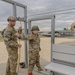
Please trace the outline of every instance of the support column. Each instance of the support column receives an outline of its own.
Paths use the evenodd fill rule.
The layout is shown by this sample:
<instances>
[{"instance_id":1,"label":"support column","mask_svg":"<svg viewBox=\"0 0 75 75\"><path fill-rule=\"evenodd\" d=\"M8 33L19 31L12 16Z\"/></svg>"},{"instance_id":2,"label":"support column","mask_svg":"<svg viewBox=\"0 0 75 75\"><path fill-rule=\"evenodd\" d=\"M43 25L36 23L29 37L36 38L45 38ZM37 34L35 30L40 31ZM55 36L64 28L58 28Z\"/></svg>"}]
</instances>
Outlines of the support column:
<instances>
[{"instance_id":1,"label":"support column","mask_svg":"<svg viewBox=\"0 0 75 75\"><path fill-rule=\"evenodd\" d=\"M27 35L27 7L25 7L24 10L24 21L25 19L24 24L24 34ZM24 42L25 47L24 45L25 55L25 64L27 68L28 66L28 56L27 45L27 41Z\"/></svg>"},{"instance_id":2,"label":"support column","mask_svg":"<svg viewBox=\"0 0 75 75\"><path fill-rule=\"evenodd\" d=\"M13 16L17 17L16 12L16 4L14 2L13 7Z\"/></svg>"},{"instance_id":3,"label":"support column","mask_svg":"<svg viewBox=\"0 0 75 75\"><path fill-rule=\"evenodd\" d=\"M55 42L55 16L53 16L51 20L51 61L53 61L52 54L52 49L53 51L52 47L52 44L56 43Z\"/></svg>"},{"instance_id":4,"label":"support column","mask_svg":"<svg viewBox=\"0 0 75 75\"><path fill-rule=\"evenodd\" d=\"M29 21L28 24L28 32L30 35L31 31L31 21Z\"/></svg>"}]
</instances>

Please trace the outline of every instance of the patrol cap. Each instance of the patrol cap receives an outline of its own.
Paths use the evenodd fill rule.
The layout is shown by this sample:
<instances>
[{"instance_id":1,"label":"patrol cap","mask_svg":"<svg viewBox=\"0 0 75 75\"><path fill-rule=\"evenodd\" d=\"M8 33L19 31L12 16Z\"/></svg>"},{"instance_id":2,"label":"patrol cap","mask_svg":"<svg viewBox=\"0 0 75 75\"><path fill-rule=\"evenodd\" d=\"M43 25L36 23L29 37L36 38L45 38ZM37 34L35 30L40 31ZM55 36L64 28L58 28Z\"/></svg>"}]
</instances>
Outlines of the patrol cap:
<instances>
[{"instance_id":1,"label":"patrol cap","mask_svg":"<svg viewBox=\"0 0 75 75\"><path fill-rule=\"evenodd\" d=\"M31 30L31 31L38 30L39 32L39 27L37 26L33 26Z\"/></svg>"},{"instance_id":2,"label":"patrol cap","mask_svg":"<svg viewBox=\"0 0 75 75\"><path fill-rule=\"evenodd\" d=\"M16 21L16 18L13 16L9 16L7 20L7 21L11 20Z\"/></svg>"}]
</instances>

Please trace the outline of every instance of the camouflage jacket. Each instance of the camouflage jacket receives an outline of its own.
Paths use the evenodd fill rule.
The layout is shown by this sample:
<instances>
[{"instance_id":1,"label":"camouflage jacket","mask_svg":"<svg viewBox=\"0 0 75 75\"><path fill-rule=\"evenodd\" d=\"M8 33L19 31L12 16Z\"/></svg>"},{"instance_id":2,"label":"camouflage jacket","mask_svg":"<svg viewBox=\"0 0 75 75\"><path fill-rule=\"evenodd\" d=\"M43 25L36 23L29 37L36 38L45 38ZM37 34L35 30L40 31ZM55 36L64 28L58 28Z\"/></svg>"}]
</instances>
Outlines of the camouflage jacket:
<instances>
[{"instance_id":1,"label":"camouflage jacket","mask_svg":"<svg viewBox=\"0 0 75 75\"><path fill-rule=\"evenodd\" d=\"M18 47L17 37L15 35L16 31L15 28L12 27L8 25L5 29L3 34L3 38L6 46L13 47Z\"/></svg>"},{"instance_id":2,"label":"camouflage jacket","mask_svg":"<svg viewBox=\"0 0 75 75\"><path fill-rule=\"evenodd\" d=\"M35 36L34 34L26 35L26 36L22 34L21 36L20 34L20 39L25 40L29 40L29 51L36 50L37 51L41 51L40 44L40 40L39 35Z\"/></svg>"}]
</instances>

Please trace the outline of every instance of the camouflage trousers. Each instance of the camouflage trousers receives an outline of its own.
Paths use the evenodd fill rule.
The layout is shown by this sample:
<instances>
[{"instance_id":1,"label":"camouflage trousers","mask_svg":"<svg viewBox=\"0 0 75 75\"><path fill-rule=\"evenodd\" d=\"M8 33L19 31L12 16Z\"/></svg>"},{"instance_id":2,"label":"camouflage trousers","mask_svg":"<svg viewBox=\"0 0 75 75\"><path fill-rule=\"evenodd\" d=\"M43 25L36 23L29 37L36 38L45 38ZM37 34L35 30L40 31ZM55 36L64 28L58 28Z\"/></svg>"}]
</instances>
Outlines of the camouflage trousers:
<instances>
[{"instance_id":1,"label":"camouflage trousers","mask_svg":"<svg viewBox=\"0 0 75 75\"><path fill-rule=\"evenodd\" d=\"M6 75L17 75L16 70L17 66L18 54L18 48L12 48L14 47L10 48L12 47L7 47L8 57L7 65L6 70Z\"/></svg>"},{"instance_id":2,"label":"camouflage trousers","mask_svg":"<svg viewBox=\"0 0 75 75\"><path fill-rule=\"evenodd\" d=\"M39 52L34 50L35 51L30 51L29 54L29 64L28 73L32 73L33 70L35 65L39 68L41 68L40 64L39 60L40 62L40 57Z\"/></svg>"}]
</instances>

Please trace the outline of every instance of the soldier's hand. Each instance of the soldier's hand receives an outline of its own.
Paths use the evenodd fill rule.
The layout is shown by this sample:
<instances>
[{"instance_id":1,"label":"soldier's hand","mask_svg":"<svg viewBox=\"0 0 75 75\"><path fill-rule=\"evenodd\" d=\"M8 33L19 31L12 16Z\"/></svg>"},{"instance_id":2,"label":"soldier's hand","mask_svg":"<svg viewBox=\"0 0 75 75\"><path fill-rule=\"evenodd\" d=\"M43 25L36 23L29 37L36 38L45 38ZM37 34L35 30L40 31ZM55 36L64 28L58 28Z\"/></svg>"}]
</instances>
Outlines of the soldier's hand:
<instances>
[{"instance_id":1,"label":"soldier's hand","mask_svg":"<svg viewBox=\"0 0 75 75\"><path fill-rule=\"evenodd\" d=\"M18 38L20 35L17 31L15 34Z\"/></svg>"},{"instance_id":2,"label":"soldier's hand","mask_svg":"<svg viewBox=\"0 0 75 75\"><path fill-rule=\"evenodd\" d=\"M18 29L18 33L21 34L22 33L22 29L21 25Z\"/></svg>"}]
</instances>

